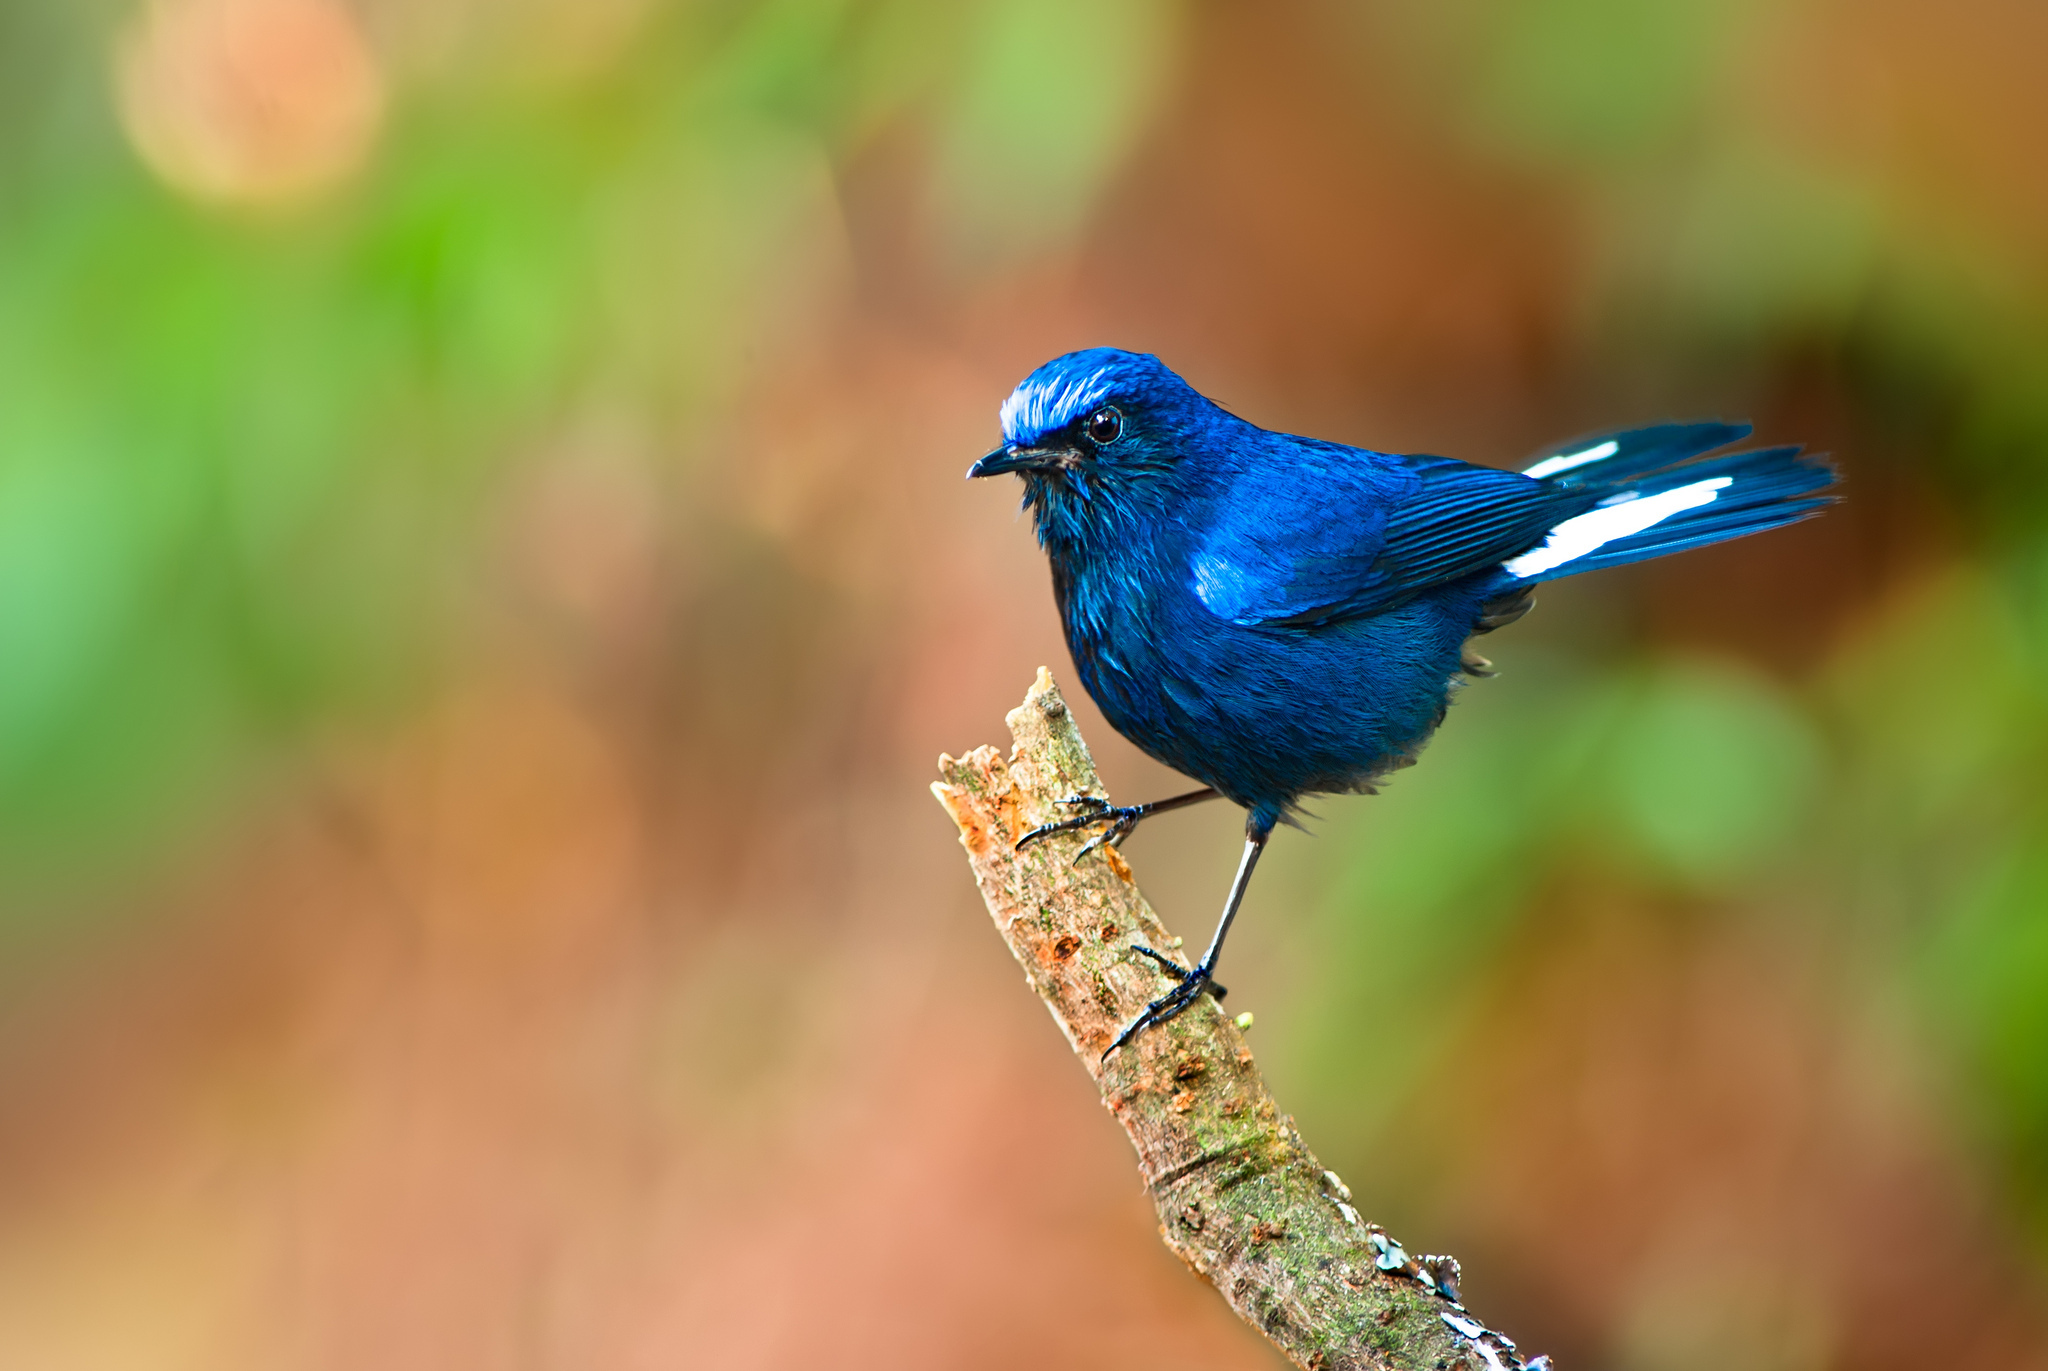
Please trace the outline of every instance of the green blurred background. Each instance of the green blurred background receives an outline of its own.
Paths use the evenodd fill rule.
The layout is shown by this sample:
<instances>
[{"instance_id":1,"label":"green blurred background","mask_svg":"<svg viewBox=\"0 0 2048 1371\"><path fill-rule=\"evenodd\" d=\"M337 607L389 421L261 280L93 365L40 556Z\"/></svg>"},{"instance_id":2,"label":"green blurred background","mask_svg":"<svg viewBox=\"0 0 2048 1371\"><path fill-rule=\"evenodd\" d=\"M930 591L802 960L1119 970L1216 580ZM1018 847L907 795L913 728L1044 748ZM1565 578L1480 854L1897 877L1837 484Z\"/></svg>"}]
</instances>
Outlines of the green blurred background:
<instances>
[{"instance_id":1,"label":"green blurred background","mask_svg":"<svg viewBox=\"0 0 2048 1371\"><path fill-rule=\"evenodd\" d=\"M1121 1143L986 928L948 825L923 792L933 755L992 740L1040 661L1068 674L1041 562L1006 493L960 481L1015 380L1053 353L1104 342L1156 351L1206 391L1268 426L1506 465L1572 432L1726 414L1836 454L1849 502L1797 530L1549 588L1423 759L1378 798L1329 800L1316 837L1282 836L1233 944L1232 996L1305 1135L1412 1249L1459 1252L1475 1309L1571 1368L2048 1366L2048 126L2048 10L2016 0L1122 2L1059 0L0 0L0 1365L38 1368L1270 1365L1274 1359L1160 1249ZM1234 820L1200 811L1148 826L1127 852L1171 924L1205 927L1235 858ZM1115 794L1147 799L1175 782L1082 712Z\"/></svg>"}]
</instances>

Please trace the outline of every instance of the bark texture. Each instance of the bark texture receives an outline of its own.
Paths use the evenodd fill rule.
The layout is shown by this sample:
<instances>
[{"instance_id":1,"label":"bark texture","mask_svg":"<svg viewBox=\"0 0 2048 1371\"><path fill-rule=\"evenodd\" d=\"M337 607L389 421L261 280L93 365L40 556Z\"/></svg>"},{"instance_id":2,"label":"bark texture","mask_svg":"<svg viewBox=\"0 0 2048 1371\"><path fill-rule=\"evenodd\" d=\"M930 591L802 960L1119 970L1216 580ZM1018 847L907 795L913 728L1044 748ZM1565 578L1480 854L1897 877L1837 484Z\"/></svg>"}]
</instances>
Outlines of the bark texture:
<instances>
[{"instance_id":1,"label":"bark texture","mask_svg":"<svg viewBox=\"0 0 2048 1371\"><path fill-rule=\"evenodd\" d=\"M1140 943L1164 950L1178 946L1136 887L1130 868L1112 847L1073 863L1085 833L1058 835L1019 853L1015 841L1034 826L1067 816L1062 798L1103 793L1089 753L1051 676L1042 669L1022 705L1007 717L1015 745L1007 761L992 745L940 761L934 792L954 819L993 922L1129 1136L1169 1247L1296 1365L1318 1370L1439 1371L1549 1367L1548 1359L1521 1360L1510 1340L1480 1323L1457 1300L1457 1262L1447 1257L1411 1257L1380 1228L1363 1221L1338 1177L1321 1166L1271 1097L1237 1024L1208 996L1167 1025L1147 1031L1105 1063L1100 1057L1121 1027L1169 985L1153 962L1130 949Z\"/></svg>"}]
</instances>

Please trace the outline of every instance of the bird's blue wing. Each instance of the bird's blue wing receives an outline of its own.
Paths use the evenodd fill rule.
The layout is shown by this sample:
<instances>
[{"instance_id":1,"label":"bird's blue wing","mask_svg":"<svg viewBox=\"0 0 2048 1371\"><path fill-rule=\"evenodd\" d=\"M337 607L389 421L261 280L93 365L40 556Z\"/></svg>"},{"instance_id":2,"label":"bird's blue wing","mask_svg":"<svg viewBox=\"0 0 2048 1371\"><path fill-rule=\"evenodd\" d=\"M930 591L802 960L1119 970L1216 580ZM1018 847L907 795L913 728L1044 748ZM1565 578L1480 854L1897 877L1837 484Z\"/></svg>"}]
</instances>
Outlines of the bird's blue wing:
<instances>
[{"instance_id":1,"label":"bird's blue wing","mask_svg":"<svg viewBox=\"0 0 2048 1371\"><path fill-rule=\"evenodd\" d=\"M1391 456L1324 444L1304 444L1287 471L1264 470L1237 483L1191 561L1193 589L1212 613L1246 627L1299 628L1392 608L1427 588L1485 569L1541 543L1550 527L1596 503L1598 496L1522 475L1443 458Z\"/></svg>"}]
</instances>

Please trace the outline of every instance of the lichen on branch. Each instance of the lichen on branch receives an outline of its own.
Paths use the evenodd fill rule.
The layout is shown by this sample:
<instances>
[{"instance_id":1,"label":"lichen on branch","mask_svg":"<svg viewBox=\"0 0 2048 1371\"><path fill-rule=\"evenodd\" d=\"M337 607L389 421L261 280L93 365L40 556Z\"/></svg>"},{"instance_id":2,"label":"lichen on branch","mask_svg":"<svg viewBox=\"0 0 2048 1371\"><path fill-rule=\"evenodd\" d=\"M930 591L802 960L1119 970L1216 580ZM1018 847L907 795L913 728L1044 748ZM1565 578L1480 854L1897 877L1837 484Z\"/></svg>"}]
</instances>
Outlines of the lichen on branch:
<instances>
[{"instance_id":1,"label":"lichen on branch","mask_svg":"<svg viewBox=\"0 0 2048 1371\"><path fill-rule=\"evenodd\" d=\"M934 792L954 820L994 924L1129 1137L1169 1247L1296 1365L1321 1371L1468 1371L1548 1368L1546 1357L1523 1362L1508 1338L1485 1327L1457 1301L1457 1264L1451 1258L1411 1257L1382 1230L1363 1221L1341 1181L1317 1161L1267 1090L1242 1033L1211 997L1102 1060L1119 1029L1168 986L1156 964L1132 948L1178 946L1139 891L1129 867L1113 847L1074 863L1085 834L1064 833L1017 852L1016 841L1032 828L1065 816L1062 799L1103 793L1089 752L1050 674L1042 669L1022 705L1007 716L1015 744L1007 761L992 745L940 761Z\"/></svg>"}]
</instances>

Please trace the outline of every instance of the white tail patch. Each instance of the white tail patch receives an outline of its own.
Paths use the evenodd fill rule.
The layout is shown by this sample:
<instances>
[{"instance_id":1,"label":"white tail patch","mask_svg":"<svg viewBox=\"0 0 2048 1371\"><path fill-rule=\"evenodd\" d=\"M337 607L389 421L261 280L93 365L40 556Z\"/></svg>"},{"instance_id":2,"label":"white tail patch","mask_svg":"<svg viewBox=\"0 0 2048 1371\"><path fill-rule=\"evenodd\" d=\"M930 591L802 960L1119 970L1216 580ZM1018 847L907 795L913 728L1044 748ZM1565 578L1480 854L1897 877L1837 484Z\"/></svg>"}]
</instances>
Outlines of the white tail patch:
<instances>
[{"instance_id":1,"label":"white tail patch","mask_svg":"<svg viewBox=\"0 0 2048 1371\"><path fill-rule=\"evenodd\" d=\"M1537 575L1590 553L1608 543L1639 533L1681 512L1714 502L1718 492L1734 482L1731 476L1718 476L1645 497L1632 494L1567 520L1551 530L1544 544L1503 564L1508 574L1522 578Z\"/></svg>"},{"instance_id":2,"label":"white tail patch","mask_svg":"<svg viewBox=\"0 0 2048 1371\"><path fill-rule=\"evenodd\" d=\"M1574 453L1552 456L1527 469L1523 474L1532 478L1543 479L1613 455L1618 451L1618 442L1610 440Z\"/></svg>"}]
</instances>

